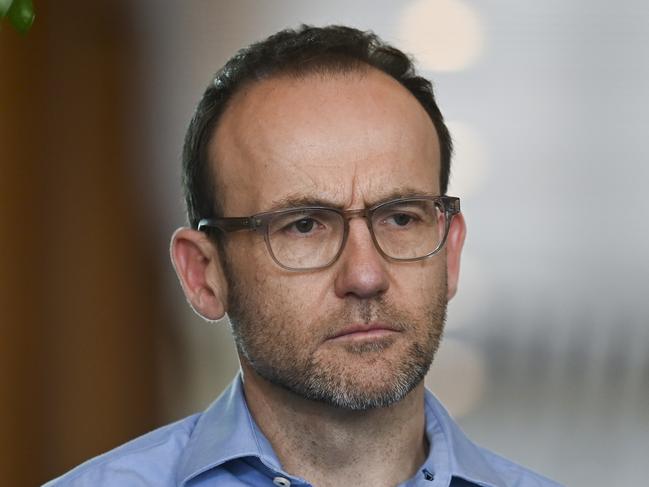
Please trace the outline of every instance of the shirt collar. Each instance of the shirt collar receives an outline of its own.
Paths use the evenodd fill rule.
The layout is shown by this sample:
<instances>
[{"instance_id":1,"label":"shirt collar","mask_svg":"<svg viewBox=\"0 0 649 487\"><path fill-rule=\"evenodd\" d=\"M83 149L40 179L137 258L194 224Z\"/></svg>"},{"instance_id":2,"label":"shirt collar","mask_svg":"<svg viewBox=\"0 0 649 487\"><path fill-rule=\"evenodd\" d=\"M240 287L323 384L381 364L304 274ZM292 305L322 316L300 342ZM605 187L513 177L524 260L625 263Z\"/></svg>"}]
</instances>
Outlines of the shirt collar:
<instances>
[{"instance_id":1,"label":"shirt collar","mask_svg":"<svg viewBox=\"0 0 649 487\"><path fill-rule=\"evenodd\" d=\"M448 478L458 477L481 486L490 487L506 487L505 483L501 477L486 460L480 448L470 440L466 436L430 390L425 390L425 398L427 435L431 446L425 465L433 470L436 476L441 475Z\"/></svg>"},{"instance_id":2,"label":"shirt collar","mask_svg":"<svg viewBox=\"0 0 649 487\"><path fill-rule=\"evenodd\" d=\"M277 472L283 472L280 463L269 442L256 425L250 413L245 400L241 375L239 373L232 383L206 411L199 417L180 460L177 479L179 486L202 473L233 459L247 457L256 457L267 467ZM451 477L459 477L482 486L495 487L505 487L504 482L485 459L479 448L468 439L430 391L426 390L425 397L427 435L431 446L429 454L423 466L437 477L448 479L443 485L449 485Z\"/></svg>"},{"instance_id":3,"label":"shirt collar","mask_svg":"<svg viewBox=\"0 0 649 487\"><path fill-rule=\"evenodd\" d=\"M204 472L235 458L256 457L266 466L277 471L281 470L280 463L269 442L256 425L250 413L245 400L240 372L230 385L204 412L199 418L180 459L177 480L179 485Z\"/></svg>"}]
</instances>

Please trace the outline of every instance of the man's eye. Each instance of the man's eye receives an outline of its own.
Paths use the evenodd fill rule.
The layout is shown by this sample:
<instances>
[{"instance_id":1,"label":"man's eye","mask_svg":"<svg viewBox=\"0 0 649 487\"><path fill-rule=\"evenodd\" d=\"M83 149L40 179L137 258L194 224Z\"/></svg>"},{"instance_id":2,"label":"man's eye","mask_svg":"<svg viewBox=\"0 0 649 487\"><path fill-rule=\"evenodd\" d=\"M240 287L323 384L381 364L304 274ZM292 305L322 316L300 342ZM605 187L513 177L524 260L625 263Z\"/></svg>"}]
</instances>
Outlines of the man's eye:
<instances>
[{"instance_id":1,"label":"man's eye","mask_svg":"<svg viewBox=\"0 0 649 487\"><path fill-rule=\"evenodd\" d=\"M411 223L415 219L411 215L404 213L396 213L392 215L386 220L393 222L396 226L405 226Z\"/></svg>"},{"instance_id":2,"label":"man's eye","mask_svg":"<svg viewBox=\"0 0 649 487\"><path fill-rule=\"evenodd\" d=\"M269 225L268 231L270 235L279 238L281 234L286 237L299 238L321 236L328 232L332 227L331 217L327 218L328 215L308 212L296 212L291 214L282 215L272 221Z\"/></svg>"},{"instance_id":3,"label":"man's eye","mask_svg":"<svg viewBox=\"0 0 649 487\"><path fill-rule=\"evenodd\" d=\"M303 234L308 233L312 231L316 223L314 219L310 218L303 218L293 223L293 224L288 228L292 230L293 228L299 233Z\"/></svg>"}]
</instances>

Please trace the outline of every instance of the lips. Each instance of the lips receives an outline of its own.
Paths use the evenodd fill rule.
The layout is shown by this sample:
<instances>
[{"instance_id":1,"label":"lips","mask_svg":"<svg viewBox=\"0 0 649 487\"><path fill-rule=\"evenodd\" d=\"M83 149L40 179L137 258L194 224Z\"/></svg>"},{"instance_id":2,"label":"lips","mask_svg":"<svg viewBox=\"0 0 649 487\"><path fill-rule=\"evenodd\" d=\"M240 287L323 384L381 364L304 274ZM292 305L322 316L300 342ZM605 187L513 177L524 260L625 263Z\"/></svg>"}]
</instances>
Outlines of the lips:
<instances>
[{"instance_id":1,"label":"lips","mask_svg":"<svg viewBox=\"0 0 649 487\"><path fill-rule=\"evenodd\" d=\"M395 327L384 323L370 323L366 324L355 324L349 325L336 332L336 333L328 338L331 340L349 338L365 338L386 336L393 333L402 331Z\"/></svg>"}]
</instances>

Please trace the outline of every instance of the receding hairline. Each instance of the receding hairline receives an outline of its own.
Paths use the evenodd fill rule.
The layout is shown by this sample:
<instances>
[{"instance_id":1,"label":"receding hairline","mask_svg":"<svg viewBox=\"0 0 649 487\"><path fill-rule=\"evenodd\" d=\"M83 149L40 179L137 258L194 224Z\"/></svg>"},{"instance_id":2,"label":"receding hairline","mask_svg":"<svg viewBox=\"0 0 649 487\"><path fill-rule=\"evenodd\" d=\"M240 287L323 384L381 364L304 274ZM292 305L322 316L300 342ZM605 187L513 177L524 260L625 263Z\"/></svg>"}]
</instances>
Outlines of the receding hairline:
<instances>
[{"instance_id":1,"label":"receding hairline","mask_svg":"<svg viewBox=\"0 0 649 487\"><path fill-rule=\"evenodd\" d=\"M218 215L223 215L223 197L226 187L220 183L218 175L219 171L215 171L223 161L218 161L215 148L217 134L234 105L256 87L267 82L286 80L292 82L312 79L333 80L349 77L361 80L373 73L378 75L391 82L407 96L411 98L423 112L433 131L441 155L441 148L440 137L436 126L425 108L412 92L397 79L389 73L371 64L353 57L348 57L348 62L335 62L338 58L332 57L332 64L321 64L321 58L314 58L313 65L290 67L273 72L260 77L243 81L231 95L225 104L223 109L211 130L207 147L207 171L214 189L214 210Z\"/></svg>"}]
</instances>

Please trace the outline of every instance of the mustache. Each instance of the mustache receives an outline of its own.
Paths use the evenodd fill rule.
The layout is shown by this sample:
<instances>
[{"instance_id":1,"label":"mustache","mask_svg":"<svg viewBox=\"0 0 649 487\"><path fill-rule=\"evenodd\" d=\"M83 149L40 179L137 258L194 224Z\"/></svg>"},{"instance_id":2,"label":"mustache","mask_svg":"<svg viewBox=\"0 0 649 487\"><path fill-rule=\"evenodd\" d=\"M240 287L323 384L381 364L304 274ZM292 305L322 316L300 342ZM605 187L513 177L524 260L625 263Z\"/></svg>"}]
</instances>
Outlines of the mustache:
<instances>
[{"instance_id":1,"label":"mustache","mask_svg":"<svg viewBox=\"0 0 649 487\"><path fill-rule=\"evenodd\" d=\"M362 324L379 323L388 326L392 329L398 331L406 331L414 327L411 319L401 313L396 311L397 308L382 298L377 298L370 300L360 300L346 304L343 308L330 314L319 321L323 321L326 323L321 327L323 338L330 338L339 334L342 329L352 324Z\"/></svg>"}]
</instances>

